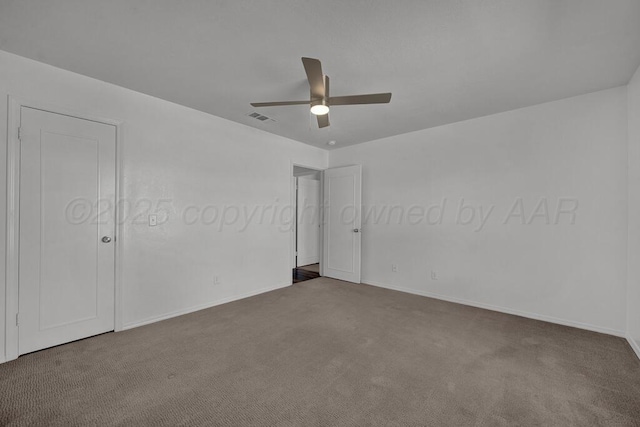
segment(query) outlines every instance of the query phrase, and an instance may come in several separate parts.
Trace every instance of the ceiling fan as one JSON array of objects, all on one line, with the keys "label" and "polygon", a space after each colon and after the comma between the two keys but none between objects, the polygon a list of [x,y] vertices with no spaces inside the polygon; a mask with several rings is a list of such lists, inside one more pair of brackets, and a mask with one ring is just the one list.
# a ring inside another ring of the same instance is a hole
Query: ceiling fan
[{"label": "ceiling fan", "polygon": [[391,98],[392,93],[383,93],[330,97],[330,90],[329,77],[323,74],[321,66],[320,60],[312,58],[302,57],[302,60],[310,87],[310,100],[250,103],[254,107],[282,106],[291,105],[298,105],[309,104],[311,112],[317,116],[318,126],[321,128],[329,126],[329,107],[339,105],[372,104],[385,103],[389,103]]}]

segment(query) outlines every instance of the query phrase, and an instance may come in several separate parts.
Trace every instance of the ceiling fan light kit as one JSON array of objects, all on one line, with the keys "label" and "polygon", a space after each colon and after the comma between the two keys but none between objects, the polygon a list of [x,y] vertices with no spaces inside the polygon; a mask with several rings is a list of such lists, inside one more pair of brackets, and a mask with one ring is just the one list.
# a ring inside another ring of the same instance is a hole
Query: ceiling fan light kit
[{"label": "ceiling fan light kit", "polygon": [[331,97],[329,89],[330,89],[329,77],[323,74],[320,61],[318,59],[302,57],[302,60],[310,87],[310,101],[284,101],[272,102],[250,103],[255,107],[281,106],[290,105],[301,105],[306,104],[310,105],[310,110],[312,114],[316,115],[319,128],[328,127],[330,123],[328,114],[330,105],[348,105],[389,103],[391,98],[391,93],[384,93]]},{"label": "ceiling fan light kit", "polygon": [[322,99],[324,100],[316,101],[312,101],[310,111],[315,115],[323,115],[328,114],[329,110],[329,106],[327,104],[326,100]]}]

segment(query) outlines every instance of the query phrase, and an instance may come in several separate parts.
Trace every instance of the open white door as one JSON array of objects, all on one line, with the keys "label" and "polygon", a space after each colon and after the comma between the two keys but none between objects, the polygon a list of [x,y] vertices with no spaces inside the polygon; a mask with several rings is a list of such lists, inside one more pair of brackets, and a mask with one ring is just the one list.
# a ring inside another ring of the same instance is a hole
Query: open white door
[{"label": "open white door", "polygon": [[356,283],[360,283],[361,267],[361,165],[349,166],[329,169],[324,172],[324,216],[323,275],[329,277]]}]

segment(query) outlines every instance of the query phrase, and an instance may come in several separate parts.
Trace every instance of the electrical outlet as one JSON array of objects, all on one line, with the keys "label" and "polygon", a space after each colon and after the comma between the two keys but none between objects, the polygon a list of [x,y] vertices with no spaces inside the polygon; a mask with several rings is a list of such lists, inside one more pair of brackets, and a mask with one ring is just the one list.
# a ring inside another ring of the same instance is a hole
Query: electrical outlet
[{"label": "electrical outlet", "polygon": [[398,268],[397,264],[392,264],[391,268],[392,270],[392,272],[398,272]]},{"label": "electrical outlet", "polygon": [[433,270],[431,272],[431,279],[434,280],[438,280],[437,272]]}]

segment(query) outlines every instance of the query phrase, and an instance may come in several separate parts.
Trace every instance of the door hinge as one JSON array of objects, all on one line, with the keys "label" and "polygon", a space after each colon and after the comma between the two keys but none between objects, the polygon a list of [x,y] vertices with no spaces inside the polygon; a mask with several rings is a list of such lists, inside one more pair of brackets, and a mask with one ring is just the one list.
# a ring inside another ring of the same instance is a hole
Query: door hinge
[{"label": "door hinge", "polygon": [[16,313],[16,326],[19,326],[19,313]]},{"label": "door hinge", "polygon": [[22,139],[22,133],[21,129],[23,128],[19,127],[18,128],[17,132],[18,140],[21,141]]}]

